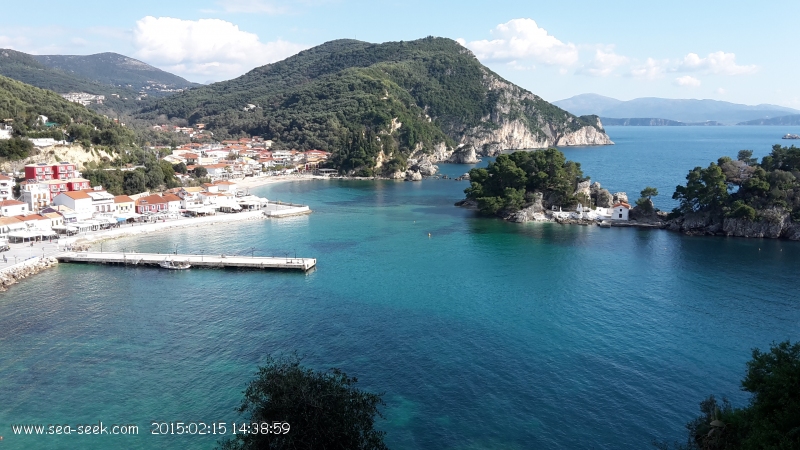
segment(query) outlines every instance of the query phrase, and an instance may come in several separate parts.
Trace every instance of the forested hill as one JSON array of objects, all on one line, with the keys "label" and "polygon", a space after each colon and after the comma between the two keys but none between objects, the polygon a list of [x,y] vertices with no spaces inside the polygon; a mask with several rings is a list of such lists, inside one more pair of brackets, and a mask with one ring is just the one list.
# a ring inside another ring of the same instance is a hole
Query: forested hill
[{"label": "forested hill", "polygon": [[[352,40],[339,40],[326,43],[279,62],[257,68],[238,78],[190,90],[156,102],[143,111],[142,118],[154,118],[160,114],[187,119],[192,123],[204,123],[220,137],[246,134],[261,135],[276,142],[276,146],[301,149],[316,148],[335,151],[334,165],[345,170],[376,167],[383,160],[393,160],[392,171],[405,163],[405,158],[413,153],[434,152],[445,155],[459,144],[474,144],[478,151],[553,145],[559,141],[566,146],[591,134],[588,144],[610,144],[596,117],[579,118],[506,81],[482,65],[471,52],[453,40],[429,37],[415,41],[374,44]],[[581,138],[575,138],[578,131],[584,133]]]},{"label": "forested hill", "polygon": [[[34,59],[46,66],[96,82],[119,87],[129,87],[137,90],[143,90],[151,95],[158,95],[168,89],[184,89],[199,85],[176,75],[169,73],[138,60],[114,53],[102,53],[90,55],[33,55]],[[162,88],[156,91],[155,87]]]},{"label": "forested hill", "polygon": [[[131,131],[96,113],[79,104],[67,101],[56,93],[25,84],[0,75],[0,118],[13,128],[13,139],[0,141],[0,158],[15,159],[24,158],[31,149],[30,145],[23,137],[65,139],[87,146],[98,145],[113,147],[127,146],[133,143],[135,137]],[[39,116],[47,116],[47,122],[42,122]]]}]

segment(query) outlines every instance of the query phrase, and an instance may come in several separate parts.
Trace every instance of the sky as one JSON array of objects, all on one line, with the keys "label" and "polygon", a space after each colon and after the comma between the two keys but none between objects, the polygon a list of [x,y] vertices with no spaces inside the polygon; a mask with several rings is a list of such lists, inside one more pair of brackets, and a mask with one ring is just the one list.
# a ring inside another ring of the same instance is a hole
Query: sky
[{"label": "sky", "polygon": [[111,51],[133,57],[192,81],[204,83],[234,78],[260,65],[278,61],[302,50],[335,39],[352,38],[375,43],[419,39],[430,35],[451,38],[473,51],[480,61],[505,78],[552,102],[583,93],[595,93],[623,100],[644,97],[715,99],[748,104],[770,103],[800,109],[800,86],[795,75],[800,72],[800,56],[794,51],[800,39],[795,31],[800,13],[800,1],[691,1],[651,2],[620,0],[609,2],[585,1],[527,1],[315,0],[139,0],[121,3],[91,0],[68,3],[46,0],[33,3],[15,2],[4,5],[0,21],[0,46],[34,54],[88,54]]}]

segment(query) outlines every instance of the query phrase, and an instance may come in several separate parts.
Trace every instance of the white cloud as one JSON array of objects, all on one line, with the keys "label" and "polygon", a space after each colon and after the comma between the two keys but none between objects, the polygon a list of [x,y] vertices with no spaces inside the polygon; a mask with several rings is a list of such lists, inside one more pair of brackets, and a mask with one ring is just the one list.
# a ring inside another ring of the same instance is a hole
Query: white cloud
[{"label": "white cloud", "polygon": [[675,79],[675,84],[679,86],[690,87],[698,87],[702,84],[700,80],[691,76],[687,75],[685,76],[679,77]]},{"label": "white cloud", "polygon": [[690,53],[683,58],[679,63],[676,70],[680,71],[689,72],[695,71],[705,73],[725,75],[735,75],[750,74],[758,71],[758,66],[754,65],[737,65],[735,59],[736,57],[734,53],[727,53],[719,51],[710,54],[704,58],[699,57],[696,53]]},{"label": "white cloud", "polygon": [[482,40],[467,42],[463,39],[458,39],[458,42],[473,51],[478,59],[489,62],[493,61],[506,62],[524,60],[549,65],[568,66],[578,62],[578,51],[575,45],[571,43],[564,43],[548,33],[545,29],[539,27],[533,19],[520,18],[498,25],[491,32],[494,38],[493,40]]},{"label": "white cloud", "polygon": [[723,95],[727,93],[727,91],[723,88],[721,87],[716,90],[716,91],[718,94]]},{"label": "white cloud", "polygon": [[167,17],[155,17],[149,16],[137,21],[133,32],[134,56],[154,65],[160,65],[163,69],[196,79],[200,76],[205,80],[210,79],[220,80],[235,77],[255,67],[283,59],[307,47],[302,45],[281,40],[262,43],[256,34],[243,31],[237,26],[229,22],[217,19],[202,19],[194,21]]},{"label": "white cloud", "polygon": [[629,58],[615,53],[611,50],[607,51],[597,48],[595,56],[591,62],[577,71],[580,74],[585,74],[602,77],[609,76],[616,68],[624,65],[629,62]]},{"label": "white cloud", "polygon": [[648,58],[645,63],[633,67],[630,72],[630,75],[639,78],[643,78],[653,80],[662,77],[664,73],[668,70],[669,60],[657,60],[652,58]]}]

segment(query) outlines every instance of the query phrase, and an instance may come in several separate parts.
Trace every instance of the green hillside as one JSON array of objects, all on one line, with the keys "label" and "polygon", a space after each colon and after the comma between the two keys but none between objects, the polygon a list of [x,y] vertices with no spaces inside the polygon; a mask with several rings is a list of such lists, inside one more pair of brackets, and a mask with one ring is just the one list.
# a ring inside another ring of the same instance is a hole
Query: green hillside
[{"label": "green hillside", "polygon": [[[30,150],[30,146],[22,141],[22,137],[40,138],[51,137],[58,140],[64,139],[77,142],[85,146],[96,145],[119,147],[133,144],[134,137],[131,131],[96,113],[79,104],[67,101],[54,92],[28,85],[4,76],[0,76],[0,119],[13,126],[14,136],[11,140],[0,141],[0,157],[11,159],[24,158]],[[41,123],[39,115],[47,116],[48,123]]]},{"label": "green hillside", "polygon": [[403,165],[406,158],[415,151],[431,152],[438,143],[452,148],[467,131],[477,128],[492,132],[505,120],[520,120],[536,135],[559,135],[585,127],[597,125],[596,118],[578,118],[507,82],[484,66],[466,49],[450,39],[428,37],[417,41],[374,44],[352,40],[333,41],[302,52],[283,61],[257,68],[239,78],[193,89],[153,103],[144,110],[140,117],[153,118],[160,114],[187,119],[192,123],[204,123],[220,137],[252,134],[275,140],[278,147],[303,149],[316,148],[334,151],[333,165],[344,170],[374,167],[381,151],[386,160],[392,159],[391,171]]},{"label": "green hillside", "polygon": [[102,105],[93,104],[89,107],[99,112],[112,116],[141,108],[143,102],[137,102],[135,98],[139,95],[135,89],[124,87],[117,87],[101,83],[70,73],[44,65],[31,55],[8,49],[0,49],[0,75],[8,77],[39,88],[50,90],[62,94],[72,92],[83,92],[96,95],[105,95],[106,99]]},{"label": "green hillside", "polygon": [[185,89],[199,85],[188,81],[183,78],[156,68],[138,60],[114,53],[102,53],[90,55],[33,55],[33,59],[45,66],[98,83],[120,87],[127,87],[150,95],[163,96],[168,95],[170,89]]}]

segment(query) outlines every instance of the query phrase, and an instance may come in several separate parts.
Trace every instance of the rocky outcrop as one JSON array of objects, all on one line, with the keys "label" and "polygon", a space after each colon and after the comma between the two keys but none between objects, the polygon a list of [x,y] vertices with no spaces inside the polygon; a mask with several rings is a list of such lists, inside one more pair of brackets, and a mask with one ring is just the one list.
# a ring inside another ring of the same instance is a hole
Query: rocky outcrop
[{"label": "rocky outcrop", "polygon": [[408,170],[405,175],[405,180],[408,181],[421,181],[422,179],[422,175],[419,171],[409,170]]},{"label": "rocky outcrop", "polygon": [[584,196],[588,198],[590,197],[591,191],[590,187],[592,182],[589,180],[578,182],[574,195],[579,196]]},{"label": "rocky outcrop", "polygon": [[608,208],[612,207],[613,203],[613,197],[608,190],[603,188],[599,182],[594,182],[590,187],[590,193],[595,202],[598,207]]},{"label": "rocky outcrop", "polygon": [[527,206],[521,210],[511,214],[505,219],[514,222],[521,223],[533,221],[552,221],[546,216],[543,201],[543,197],[541,193],[537,192],[533,194],[533,200],[530,205]]},{"label": "rocky outcrop", "polygon": [[743,218],[719,218],[706,213],[691,213],[669,221],[667,225],[670,230],[682,232],[689,235],[708,235],[761,238],[800,240],[800,223],[793,222],[789,214],[781,208],[771,208],[773,209],[758,211],[758,219],[753,221]]},{"label": "rocky outcrop", "polygon": [[0,273],[0,291],[5,291],[9,286],[14,284],[21,280],[36,274],[46,269],[54,266],[58,264],[58,262],[55,258],[49,257],[47,258],[40,258],[35,262],[28,264],[21,264],[17,267],[10,268]]},{"label": "rocky outcrop", "polygon": [[613,194],[613,203],[629,203],[628,197],[626,193],[624,192],[617,192]]},{"label": "rocky outcrop", "polygon": [[599,118],[578,118],[562,110],[552,111],[553,107],[539,97],[519,87],[498,78],[487,71],[484,75],[483,82],[490,94],[497,99],[491,113],[481,118],[481,125],[472,127],[459,127],[454,125],[446,132],[456,139],[460,145],[471,145],[482,155],[493,156],[505,150],[546,148],[554,146],[571,146],[614,145],[603,129]]},{"label": "rocky outcrop", "polygon": [[406,173],[402,171],[398,171],[393,173],[388,176],[389,179],[394,179],[396,180],[401,179],[401,180],[405,178],[406,177]]},{"label": "rocky outcrop", "polygon": [[446,162],[458,164],[475,164],[481,161],[478,159],[475,147],[468,145],[458,148],[451,156]]},{"label": "rocky outcrop", "polygon": [[434,165],[428,160],[424,160],[412,168],[417,171],[423,176],[432,176],[436,174],[438,170],[438,166]]}]

